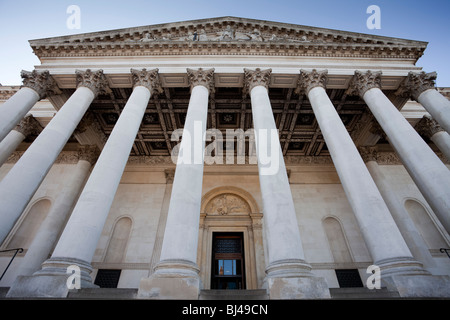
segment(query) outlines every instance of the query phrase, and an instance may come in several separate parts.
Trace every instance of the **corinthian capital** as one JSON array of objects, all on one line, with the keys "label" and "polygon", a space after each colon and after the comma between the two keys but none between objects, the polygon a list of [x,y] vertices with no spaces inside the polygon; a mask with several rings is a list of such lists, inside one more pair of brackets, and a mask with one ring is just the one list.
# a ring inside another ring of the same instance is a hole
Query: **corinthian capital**
[{"label": "corinthian capital", "polygon": [[358,149],[362,158],[365,163],[371,161],[376,161],[377,159],[377,152],[376,147],[372,146],[360,146],[362,147],[358,147]]},{"label": "corinthian capital", "polygon": [[159,94],[163,93],[163,89],[162,89],[159,77],[158,69],[146,70],[145,68],[141,70],[131,69],[133,85],[133,87],[139,86],[143,86],[147,88],[153,94]]},{"label": "corinthian capital", "polygon": [[405,97],[411,97],[417,101],[421,93],[429,89],[435,89],[435,81],[437,77],[437,73],[435,72],[428,73],[422,72],[421,73],[409,72],[408,76],[407,76],[403,82],[399,87],[396,94]]},{"label": "corinthian capital", "polygon": [[444,131],[442,127],[440,126],[438,122],[429,115],[424,115],[420,121],[419,121],[415,127],[416,131],[430,138],[435,134],[441,131]]},{"label": "corinthian capital", "polygon": [[83,145],[79,147],[78,152],[78,156],[79,160],[83,160],[88,161],[91,165],[95,164],[95,163],[98,158],[100,154],[100,152],[96,145]]},{"label": "corinthian capital", "polygon": [[269,86],[272,69],[261,70],[260,68],[253,70],[248,69],[244,68],[244,89],[246,93],[250,93],[253,88],[257,86],[264,86],[267,90]]},{"label": "corinthian capital", "polygon": [[187,68],[187,72],[189,84],[190,84],[191,90],[196,86],[200,85],[206,87],[210,93],[214,92],[214,73],[215,69],[214,68],[205,70],[201,68],[197,70],[195,70]]},{"label": "corinthian capital", "polygon": [[76,70],[77,83],[77,87],[85,87],[89,88],[93,92],[95,96],[106,93],[109,89],[107,80],[104,74],[103,75],[103,70],[91,71],[91,68],[84,71]]},{"label": "corinthian capital", "polygon": [[381,78],[382,72],[380,71],[373,72],[370,70],[364,73],[360,71],[356,70],[352,81],[349,87],[348,94],[353,95],[358,95],[361,97],[363,97],[367,90],[374,88],[378,88],[381,89]]},{"label": "corinthian capital", "polygon": [[21,72],[21,76],[23,80],[23,87],[27,87],[32,89],[37,92],[40,97],[40,99],[44,99],[47,95],[51,95],[58,94],[59,90],[54,80],[50,74],[48,70],[42,71],[33,70],[31,72],[23,70]]},{"label": "corinthian capital", "polygon": [[39,134],[42,130],[42,128],[38,121],[30,114],[29,114],[25,116],[15,128],[14,130],[15,130],[21,133],[26,137],[31,134]]},{"label": "corinthian capital", "polygon": [[312,88],[317,87],[321,87],[325,89],[328,78],[327,74],[329,74],[327,70],[318,71],[314,69],[310,72],[305,70],[301,70],[297,88],[294,92],[298,94],[304,93],[307,95]]}]

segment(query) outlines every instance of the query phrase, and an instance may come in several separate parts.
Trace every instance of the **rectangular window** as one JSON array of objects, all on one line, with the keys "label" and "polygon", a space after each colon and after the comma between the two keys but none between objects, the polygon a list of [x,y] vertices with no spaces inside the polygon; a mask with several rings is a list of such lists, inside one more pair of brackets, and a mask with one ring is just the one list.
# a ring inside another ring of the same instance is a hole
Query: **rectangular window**
[{"label": "rectangular window", "polygon": [[359,273],[357,269],[337,269],[335,270],[338,281],[341,288],[352,287],[363,287],[363,284]]},{"label": "rectangular window", "polygon": [[102,288],[117,288],[121,272],[121,270],[107,269],[99,269],[96,278],[94,282],[95,285],[97,285]]}]

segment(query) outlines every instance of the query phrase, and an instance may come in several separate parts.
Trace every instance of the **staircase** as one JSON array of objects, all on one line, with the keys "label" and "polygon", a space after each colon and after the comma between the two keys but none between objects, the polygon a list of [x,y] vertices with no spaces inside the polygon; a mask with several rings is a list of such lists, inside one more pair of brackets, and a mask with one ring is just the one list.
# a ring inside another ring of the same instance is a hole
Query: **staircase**
[{"label": "staircase", "polygon": [[365,299],[363,300],[378,299],[397,299],[401,296],[396,292],[390,291],[386,288],[374,289],[369,289],[365,287],[355,287],[353,288],[330,288],[330,294],[332,299],[342,300],[347,299],[358,300]]},{"label": "staircase", "polygon": [[268,300],[268,296],[266,290],[262,289],[258,290],[201,290],[200,297],[199,295],[199,300]]}]

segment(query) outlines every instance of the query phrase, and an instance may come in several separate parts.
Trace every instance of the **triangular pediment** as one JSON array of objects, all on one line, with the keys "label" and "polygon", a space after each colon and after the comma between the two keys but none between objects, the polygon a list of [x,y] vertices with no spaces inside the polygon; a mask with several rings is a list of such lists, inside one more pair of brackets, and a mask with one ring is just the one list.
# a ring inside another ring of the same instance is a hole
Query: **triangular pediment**
[{"label": "triangular pediment", "polygon": [[29,42],[38,56],[57,55],[62,52],[66,54],[74,53],[90,55],[95,52],[104,52],[119,51],[124,53],[129,52],[141,52],[138,54],[160,54],[175,50],[184,51],[188,54],[199,53],[218,49],[221,54],[237,53],[250,48],[252,53],[256,52],[268,54],[284,54],[295,55],[325,53],[333,55],[346,53],[356,55],[395,55],[420,57],[426,47],[426,42],[364,34],[307,26],[251,19],[231,17],[216,18],[186,21],[129,28],[33,40]]}]

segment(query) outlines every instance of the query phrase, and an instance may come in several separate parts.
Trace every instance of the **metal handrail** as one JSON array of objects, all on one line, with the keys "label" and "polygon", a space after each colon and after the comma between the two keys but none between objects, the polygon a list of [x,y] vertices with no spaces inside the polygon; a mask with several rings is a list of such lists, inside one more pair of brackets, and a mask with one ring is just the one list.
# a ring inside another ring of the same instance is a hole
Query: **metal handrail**
[{"label": "metal handrail", "polygon": [[17,254],[23,252],[23,248],[15,248],[17,249],[12,249],[4,250],[0,251],[0,253],[3,252],[15,251],[14,255],[13,256],[7,266],[0,278],[0,282],[14,259]]},{"label": "metal handrail", "polygon": [[450,259],[450,253],[449,255],[450,249],[444,248],[440,248],[440,252],[444,253],[445,252]]}]

